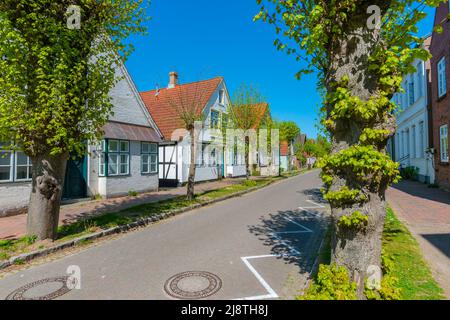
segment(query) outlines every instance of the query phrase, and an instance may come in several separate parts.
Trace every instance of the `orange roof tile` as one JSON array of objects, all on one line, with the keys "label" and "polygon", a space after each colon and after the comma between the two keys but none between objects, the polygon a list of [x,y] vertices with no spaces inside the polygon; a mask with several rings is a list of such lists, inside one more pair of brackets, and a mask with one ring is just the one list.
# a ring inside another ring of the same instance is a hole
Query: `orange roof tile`
[{"label": "orange roof tile", "polygon": [[263,121],[267,111],[268,111],[269,106],[268,103],[261,103],[253,106],[256,110],[257,120],[254,125],[253,128],[256,129],[260,126],[262,121]]},{"label": "orange roof tile", "polygon": [[166,140],[170,140],[173,132],[177,129],[184,129],[184,125],[180,115],[180,109],[186,109],[195,108],[198,116],[201,113],[212,95],[217,88],[219,84],[223,81],[223,77],[217,77],[212,79],[191,83],[179,85],[171,89],[165,88],[159,89],[159,93],[155,90],[140,93],[141,96],[150,113]]},{"label": "orange roof tile", "polygon": [[288,156],[289,154],[289,145],[287,141],[281,141],[280,144],[280,155],[283,156]]}]

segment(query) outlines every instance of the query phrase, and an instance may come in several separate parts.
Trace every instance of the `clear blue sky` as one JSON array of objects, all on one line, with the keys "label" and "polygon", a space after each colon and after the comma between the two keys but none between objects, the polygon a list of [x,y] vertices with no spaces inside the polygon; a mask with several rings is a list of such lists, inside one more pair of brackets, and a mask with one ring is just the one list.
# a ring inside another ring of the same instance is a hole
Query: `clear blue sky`
[{"label": "clear blue sky", "polygon": [[[252,20],[258,9],[255,0],[197,0],[193,1],[177,0],[153,0],[148,14],[153,18],[148,24],[149,36],[134,36],[128,40],[135,45],[136,50],[130,57],[126,64],[140,91],[155,89],[156,84],[166,86],[168,82],[168,72],[173,71],[179,72],[180,82],[185,83],[223,75],[231,95],[240,84],[244,83],[256,86],[270,104],[273,117],[279,120],[291,120],[296,122],[304,133],[311,137],[317,136],[317,113],[321,101],[316,89],[316,75],[305,76],[299,81],[295,79],[295,74],[300,68],[300,63],[295,61],[292,57],[277,51],[273,45],[275,34],[272,26],[259,22],[255,24]],[[428,10],[429,14],[426,20],[420,26],[420,34],[431,33],[434,11]]]}]

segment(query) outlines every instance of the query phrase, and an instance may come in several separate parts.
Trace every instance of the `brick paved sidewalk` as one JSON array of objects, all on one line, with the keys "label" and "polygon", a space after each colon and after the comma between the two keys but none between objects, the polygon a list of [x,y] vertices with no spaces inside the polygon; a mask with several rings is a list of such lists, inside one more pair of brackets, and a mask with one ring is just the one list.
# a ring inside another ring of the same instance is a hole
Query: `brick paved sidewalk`
[{"label": "brick paved sidewalk", "polygon": [[[141,204],[155,202],[176,197],[186,193],[186,186],[177,188],[142,194],[135,197],[122,197],[92,201],[80,202],[75,204],[65,205],[61,206],[60,221],[60,225],[69,224],[79,219],[103,213],[110,213],[115,212]],[[0,218],[0,239],[13,239],[25,235],[26,229],[26,215],[15,216]],[[242,182],[244,179],[239,178],[237,179],[226,179],[218,181],[207,182],[196,185],[195,189],[196,193],[199,193],[224,187]]]},{"label": "brick paved sidewalk", "polygon": [[446,296],[450,299],[450,193],[439,189],[429,188],[425,185],[418,182],[407,181],[403,181],[389,189],[387,193],[387,200],[396,214],[408,227],[419,243],[424,256],[431,268],[435,278],[444,290]]}]

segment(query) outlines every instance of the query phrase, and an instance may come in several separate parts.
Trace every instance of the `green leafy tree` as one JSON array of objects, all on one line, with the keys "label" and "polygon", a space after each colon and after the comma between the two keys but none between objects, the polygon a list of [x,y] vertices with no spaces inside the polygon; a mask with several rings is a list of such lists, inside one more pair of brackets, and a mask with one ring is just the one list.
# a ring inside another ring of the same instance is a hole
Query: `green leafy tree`
[{"label": "green leafy tree", "polygon": [[28,233],[40,239],[56,239],[61,196],[67,160],[70,154],[83,155],[86,150],[86,142],[98,140],[102,136],[101,129],[111,114],[112,105],[109,93],[118,80],[116,69],[133,49],[122,41],[132,34],[145,32],[142,22],[145,18],[142,0],[135,1],[119,0],[0,0],[0,81],[0,140],[11,141],[9,148],[20,148],[31,158],[33,166],[32,190],[28,212]]},{"label": "green leafy tree", "polygon": [[304,144],[295,144],[295,153],[297,158],[303,165],[306,161],[306,158],[314,156],[318,159],[322,158],[329,154],[331,150],[331,143],[327,139],[327,138],[321,135],[318,135],[316,140],[312,139],[308,139]]},{"label": "green leafy tree", "polygon": [[245,135],[244,139],[244,149],[240,152],[244,152],[245,158],[246,173],[247,179],[251,176],[250,159],[250,137],[247,133],[252,129],[256,130],[268,124],[268,114],[269,112],[267,104],[260,93],[254,87],[247,85],[241,85],[237,90],[229,106],[227,111],[229,123],[229,127],[238,130],[242,130]]},{"label": "green leafy tree", "polygon": [[300,129],[296,123],[292,121],[283,121],[279,123],[280,137],[281,141],[288,141],[290,144],[300,133]]},{"label": "green leafy tree", "polygon": [[[298,79],[303,74],[317,71],[319,82],[324,98],[322,112],[325,116],[322,120],[330,135],[332,143],[331,154],[323,158],[320,164],[322,168],[321,175],[325,185],[324,196],[331,204],[334,230],[332,240],[332,260],[336,265],[346,267],[352,280],[357,283],[358,298],[364,298],[364,284],[368,274],[369,266],[380,266],[381,238],[386,211],[385,192],[388,186],[399,178],[398,165],[384,152],[388,139],[395,132],[394,105],[391,101],[393,94],[399,91],[403,75],[414,71],[412,64],[415,58],[427,59],[431,56],[421,45],[424,41],[416,35],[418,22],[427,15],[422,11],[425,5],[437,6],[443,0],[289,0],[285,1],[271,0],[257,0],[261,10],[254,18],[274,25],[279,38],[274,41],[278,49],[295,56],[304,66],[297,74]],[[367,225],[363,228],[358,226],[342,228],[339,223],[343,217],[351,217],[355,211],[368,217]]]},{"label": "green leafy tree", "polygon": [[187,86],[178,86],[170,90],[176,90],[176,93],[169,103],[175,110],[181,120],[185,130],[189,133],[190,155],[189,168],[186,198],[189,201],[193,200],[195,195],[195,185],[196,163],[198,152],[198,146],[202,143],[199,136],[205,116],[203,109],[205,105],[205,98],[204,91],[200,86],[200,82],[196,82],[194,85],[193,91],[187,90]]}]

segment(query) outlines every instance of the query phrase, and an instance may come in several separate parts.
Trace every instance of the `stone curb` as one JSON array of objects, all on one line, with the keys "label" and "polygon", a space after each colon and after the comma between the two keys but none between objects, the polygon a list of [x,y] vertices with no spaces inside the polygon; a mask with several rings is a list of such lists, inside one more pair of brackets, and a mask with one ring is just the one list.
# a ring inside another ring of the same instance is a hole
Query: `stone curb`
[{"label": "stone curb", "polygon": [[80,244],[107,236],[126,232],[131,230],[150,225],[162,220],[196,209],[229,199],[238,197],[266,187],[280,181],[286,181],[300,175],[312,171],[306,171],[293,176],[282,179],[277,179],[269,182],[261,186],[254,187],[225,196],[200,203],[183,208],[160,214],[146,218],[121,226],[114,227],[109,229],[76,238],[52,247],[18,255],[10,258],[10,260],[0,261],[0,270],[4,269],[13,265],[20,263],[28,262],[34,259],[46,256],[53,253],[60,251],[67,248],[74,247]]}]

